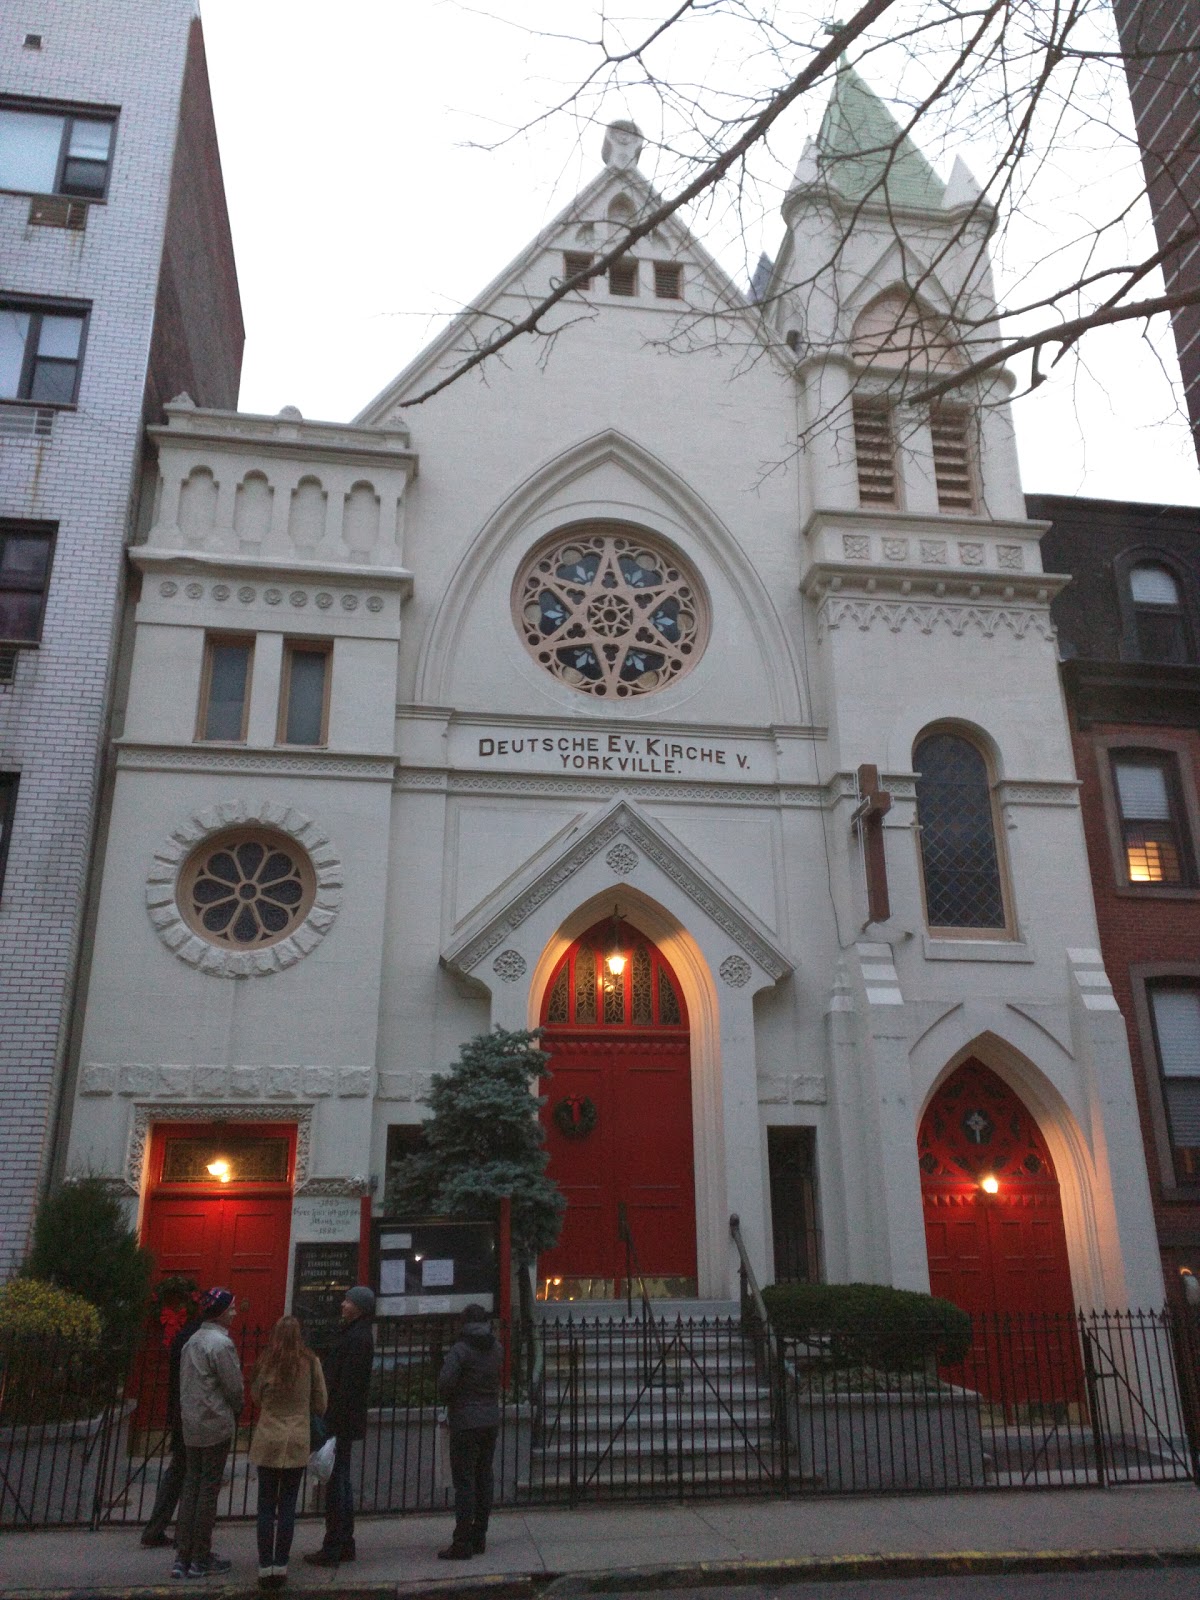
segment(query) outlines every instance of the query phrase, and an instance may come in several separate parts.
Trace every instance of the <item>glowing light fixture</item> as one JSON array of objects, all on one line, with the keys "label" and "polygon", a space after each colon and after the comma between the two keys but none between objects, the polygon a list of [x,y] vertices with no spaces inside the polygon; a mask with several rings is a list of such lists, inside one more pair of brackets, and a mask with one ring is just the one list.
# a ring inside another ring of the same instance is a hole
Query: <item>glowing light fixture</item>
[{"label": "glowing light fixture", "polygon": [[227,1183],[231,1180],[232,1172],[230,1162],[222,1158],[218,1158],[207,1164],[206,1169],[211,1176],[217,1179],[222,1183]]},{"label": "glowing light fixture", "polygon": [[605,959],[605,963],[609,972],[615,977],[620,976],[623,972],[626,965],[627,958],[621,947],[620,930],[620,924],[621,918],[618,909],[614,906],[611,949]]},{"label": "glowing light fixture", "polygon": [[981,1187],[985,1193],[992,1195],[998,1194],[999,1188],[999,1180],[993,1175],[987,1175],[981,1181]]}]

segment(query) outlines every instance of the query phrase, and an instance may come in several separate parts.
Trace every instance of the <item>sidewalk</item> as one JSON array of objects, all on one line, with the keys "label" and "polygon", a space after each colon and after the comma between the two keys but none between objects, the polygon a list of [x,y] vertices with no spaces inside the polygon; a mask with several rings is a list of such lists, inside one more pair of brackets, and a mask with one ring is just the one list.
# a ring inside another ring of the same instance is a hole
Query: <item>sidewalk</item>
[{"label": "sidewalk", "polygon": [[[435,1551],[449,1539],[448,1516],[363,1517],[357,1527],[358,1562],[335,1571],[306,1567],[298,1556],[320,1543],[321,1524],[310,1519],[298,1526],[289,1582],[292,1591],[488,1594],[494,1597],[598,1592],[602,1575],[619,1573],[630,1582],[724,1586],[768,1577],[778,1582],[851,1571],[864,1577],[940,1570],[996,1570],[998,1556],[1070,1553],[1079,1564],[1120,1558],[1200,1560],[1200,1491],[1189,1484],[1115,1489],[731,1501],[503,1511],[494,1514],[486,1555],[465,1563],[438,1562]],[[253,1525],[219,1524],[217,1549],[235,1562],[223,1585],[169,1584],[170,1551],[141,1549],[138,1527],[84,1531],[6,1532],[0,1542],[0,1595],[160,1592],[244,1594],[257,1588]]]}]

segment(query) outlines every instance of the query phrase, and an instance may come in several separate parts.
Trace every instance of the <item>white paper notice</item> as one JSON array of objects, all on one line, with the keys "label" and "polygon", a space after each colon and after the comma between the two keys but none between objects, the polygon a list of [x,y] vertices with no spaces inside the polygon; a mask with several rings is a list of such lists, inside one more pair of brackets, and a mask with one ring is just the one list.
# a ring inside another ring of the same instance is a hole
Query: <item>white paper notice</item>
[{"label": "white paper notice", "polygon": [[412,1233],[385,1233],[380,1236],[379,1246],[381,1250],[402,1249],[410,1249],[412,1245]]},{"label": "white paper notice", "polygon": [[385,1259],[380,1260],[380,1292],[384,1295],[403,1295],[406,1291],[406,1259]]},{"label": "white paper notice", "polygon": [[448,1288],[454,1285],[454,1263],[452,1259],[426,1259],[422,1264],[422,1288]]}]

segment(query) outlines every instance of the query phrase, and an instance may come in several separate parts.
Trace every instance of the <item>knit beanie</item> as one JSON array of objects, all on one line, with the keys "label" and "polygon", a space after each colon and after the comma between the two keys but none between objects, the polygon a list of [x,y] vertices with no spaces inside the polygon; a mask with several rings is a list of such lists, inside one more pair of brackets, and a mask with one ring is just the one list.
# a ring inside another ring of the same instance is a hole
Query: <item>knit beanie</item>
[{"label": "knit beanie", "polygon": [[375,1308],[375,1294],[369,1286],[357,1285],[347,1291],[345,1298],[359,1310],[363,1315],[370,1316],[374,1314]]},{"label": "knit beanie", "polygon": [[220,1316],[232,1303],[234,1298],[232,1291],[222,1287],[212,1287],[203,1296],[200,1305],[200,1313],[203,1319],[210,1320]]}]

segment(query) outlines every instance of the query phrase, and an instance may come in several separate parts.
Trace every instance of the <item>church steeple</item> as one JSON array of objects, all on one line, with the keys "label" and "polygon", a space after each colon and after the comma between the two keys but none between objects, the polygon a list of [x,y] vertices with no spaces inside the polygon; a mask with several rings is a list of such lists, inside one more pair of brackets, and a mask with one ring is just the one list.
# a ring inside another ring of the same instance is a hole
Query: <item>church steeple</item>
[{"label": "church steeple", "polygon": [[819,180],[853,203],[870,200],[902,207],[939,211],[944,206],[945,188],[919,148],[901,129],[884,103],[845,60],[838,67],[834,89],[813,147],[805,152],[792,191]]}]

